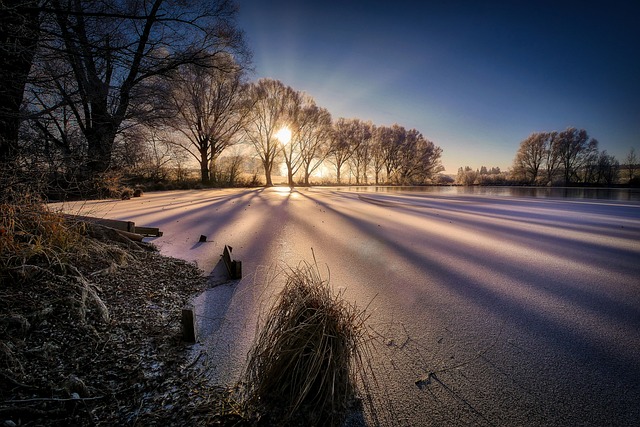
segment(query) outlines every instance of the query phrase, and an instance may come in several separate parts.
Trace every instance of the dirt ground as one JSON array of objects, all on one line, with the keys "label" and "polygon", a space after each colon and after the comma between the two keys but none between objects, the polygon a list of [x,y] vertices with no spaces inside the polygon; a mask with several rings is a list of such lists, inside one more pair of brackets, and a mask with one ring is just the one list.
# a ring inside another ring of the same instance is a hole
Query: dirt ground
[{"label": "dirt ground", "polygon": [[10,277],[1,278],[0,299],[0,424],[4,426],[218,425],[228,423],[216,419],[216,406],[224,400],[226,392],[209,386],[202,372],[187,364],[187,343],[182,341],[181,310],[190,297],[207,287],[207,280],[193,264],[163,256],[146,245],[102,243],[68,263],[56,265],[55,259],[24,265]]}]

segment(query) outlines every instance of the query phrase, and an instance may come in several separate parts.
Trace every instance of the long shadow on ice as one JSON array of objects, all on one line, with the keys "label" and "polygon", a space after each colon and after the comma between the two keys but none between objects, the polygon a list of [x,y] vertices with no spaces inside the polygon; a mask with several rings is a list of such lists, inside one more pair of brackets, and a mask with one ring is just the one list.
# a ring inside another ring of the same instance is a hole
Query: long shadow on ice
[{"label": "long shadow on ice", "polygon": [[[613,378],[622,379],[627,385],[640,382],[640,360],[634,350],[627,345],[627,351],[622,352],[604,345],[588,330],[577,330],[573,327],[541,312],[533,306],[521,302],[516,298],[492,288],[491,284],[478,281],[463,272],[425,256],[418,256],[414,250],[388,237],[378,236],[388,248],[399,255],[419,269],[441,278],[447,277],[446,283],[440,283],[471,304],[481,306],[488,310],[528,331],[531,336],[544,336],[567,354],[574,354],[577,359],[585,361],[590,366]],[[602,294],[578,288],[567,282],[548,283],[548,277],[520,266],[494,264],[491,260],[463,250],[461,255],[467,263],[475,264],[480,268],[485,267],[488,262],[499,270],[500,274],[512,278],[513,283],[525,282],[527,287],[541,294],[552,292],[555,296],[564,300],[568,306],[575,306],[585,311],[594,310],[600,315],[622,324],[624,329],[640,330],[640,308],[612,299],[607,300]],[[321,199],[304,195],[318,204],[340,216],[354,227],[366,235],[379,235],[377,225],[359,218],[354,218],[335,209]],[[452,257],[459,256],[461,248],[443,247],[434,247],[434,251],[449,251]]]}]

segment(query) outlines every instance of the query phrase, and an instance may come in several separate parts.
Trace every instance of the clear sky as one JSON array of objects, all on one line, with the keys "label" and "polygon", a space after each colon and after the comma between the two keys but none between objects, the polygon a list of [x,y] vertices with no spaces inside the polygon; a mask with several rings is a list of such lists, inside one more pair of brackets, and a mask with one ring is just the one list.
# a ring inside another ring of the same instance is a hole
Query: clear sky
[{"label": "clear sky", "polygon": [[297,90],[307,92],[336,119],[342,117],[370,120],[377,125],[399,124],[407,128],[415,128],[443,149],[443,163],[447,173],[455,173],[460,166],[509,168],[520,142],[534,131],[562,130],[570,126],[586,129],[600,143],[600,147],[622,162],[632,146],[640,153],[640,0],[578,1],[454,1],[351,1],[237,0],[240,7],[238,23],[254,53],[254,79],[265,77],[277,79]]}]

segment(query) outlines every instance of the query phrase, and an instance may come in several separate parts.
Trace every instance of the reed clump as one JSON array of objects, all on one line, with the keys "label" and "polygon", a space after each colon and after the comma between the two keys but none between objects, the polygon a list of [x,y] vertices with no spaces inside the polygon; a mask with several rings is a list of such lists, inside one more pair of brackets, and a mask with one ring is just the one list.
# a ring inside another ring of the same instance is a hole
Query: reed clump
[{"label": "reed clump", "polygon": [[286,273],[286,283],[277,300],[271,309],[250,353],[244,380],[249,405],[260,409],[280,423],[336,426],[341,424],[356,402],[356,385],[360,372],[367,368],[365,354],[369,336],[365,324],[367,317],[366,313],[343,299],[342,295],[333,293],[327,280],[323,280],[316,264],[303,263]]}]

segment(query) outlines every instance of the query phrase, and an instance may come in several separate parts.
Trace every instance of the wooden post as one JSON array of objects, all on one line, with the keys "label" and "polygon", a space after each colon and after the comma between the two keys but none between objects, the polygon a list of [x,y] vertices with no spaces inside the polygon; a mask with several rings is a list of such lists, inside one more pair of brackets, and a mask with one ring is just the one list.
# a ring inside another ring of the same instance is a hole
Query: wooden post
[{"label": "wooden post", "polygon": [[196,316],[193,307],[186,307],[182,309],[182,321],[183,337],[183,341],[195,343],[197,339]]},{"label": "wooden post", "polygon": [[235,261],[231,259],[232,247],[225,245],[222,256],[224,262],[227,269],[228,275],[230,279],[242,279],[242,265],[241,261]]}]

